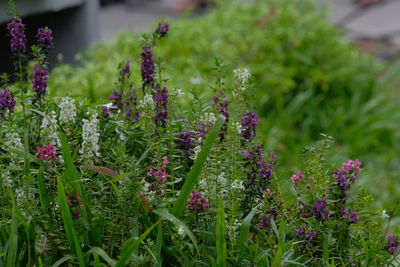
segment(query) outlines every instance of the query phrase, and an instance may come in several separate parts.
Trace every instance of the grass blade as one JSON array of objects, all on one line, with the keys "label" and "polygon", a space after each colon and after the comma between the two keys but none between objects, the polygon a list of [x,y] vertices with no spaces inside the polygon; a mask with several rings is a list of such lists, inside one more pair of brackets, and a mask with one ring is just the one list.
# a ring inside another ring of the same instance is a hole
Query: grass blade
[{"label": "grass blade", "polygon": [[126,263],[134,251],[138,248],[140,244],[147,236],[160,222],[161,221],[158,221],[149,228],[136,240],[131,244],[128,243],[132,242],[132,239],[131,238],[124,242],[126,243],[121,247],[126,247],[115,266],[116,267],[122,267],[126,266]]},{"label": "grass blade", "polygon": [[12,214],[11,229],[8,241],[7,260],[6,267],[13,267],[18,265],[17,262],[18,241],[18,226],[17,213],[15,201],[13,196],[11,192],[10,192],[12,203]]},{"label": "grass blade", "polygon": [[162,209],[163,210],[159,209],[157,210],[155,210],[152,212],[167,220],[171,222],[175,225],[183,229],[184,231],[188,236],[191,240],[198,254],[200,253],[199,250],[196,238],[194,235],[186,225],[186,224],[181,221],[176,217],[172,214],[167,211],[168,210]]},{"label": "grass blade", "polygon": [[109,256],[102,248],[98,247],[94,247],[89,251],[93,254],[95,254],[99,256],[111,266],[115,266],[116,262],[115,260],[110,257]]},{"label": "grass blade", "polygon": [[246,216],[242,223],[240,227],[240,234],[238,242],[239,248],[239,258],[243,258],[243,257],[245,254],[245,250],[248,239],[251,223],[252,220],[254,216],[257,211],[258,207],[258,205],[252,209],[250,213]]},{"label": "grass blade", "polygon": [[218,134],[222,126],[225,121],[225,117],[220,115],[217,121],[212,128],[204,143],[200,153],[198,155],[186,179],[178,198],[174,204],[172,212],[175,216],[179,218],[185,210],[188,199],[199,176],[209,153],[214,143],[218,136]]},{"label": "grass blade", "polygon": [[38,175],[38,183],[40,202],[42,207],[45,213],[49,212],[50,206],[48,195],[46,189],[44,178],[44,173],[43,168],[42,166],[39,170]]},{"label": "grass blade", "polygon": [[157,265],[158,267],[162,267],[162,254],[161,254],[163,242],[163,231],[162,224],[160,223],[157,228],[158,228],[156,243],[156,253]]},{"label": "grass blade", "polygon": [[217,267],[222,267],[226,266],[227,254],[226,242],[225,237],[225,218],[224,207],[221,199],[219,196],[218,201],[217,217],[216,238],[217,262]]},{"label": "grass blade", "polygon": [[60,178],[58,176],[57,180],[58,188],[58,193],[59,203],[63,220],[65,230],[68,242],[78,261],[80,267],[84,267],[85,266],[79,240],[76,234],[74,227],[72,218],[67,201],[65,192],[64,187]]},{"label": "grass blade", "polygon": [[65,256],[58,260],[52,265],[50,266],[52,267],[56,267],[60,266],[64,263],[70,260],[75,259],[75,257],[71,255],[66,255],[68,256]]}]

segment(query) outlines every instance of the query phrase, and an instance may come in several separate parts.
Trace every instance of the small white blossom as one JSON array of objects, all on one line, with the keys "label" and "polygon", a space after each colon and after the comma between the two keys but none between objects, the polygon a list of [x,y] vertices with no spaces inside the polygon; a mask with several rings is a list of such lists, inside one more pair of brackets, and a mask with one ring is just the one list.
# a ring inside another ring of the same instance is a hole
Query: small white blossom
[{"label": "small white blossom", "polygon": [[211,113],[204,113],[200,118],[201,122],[205,123],[206,124],[212,124],[216,122],[217,120],[217,118],[216,118],[214,113],[210,112]]},{"label": "small white blossom", "polygon": [[4,141],[5,146],[10,147],[8,148],[23,150],[24,148],[23,144],[22,143],[21,139],[18,134],[19,133],[14,132],[12,133],[8,133],[6,134],[5,143]]},{"label": "small white blossom", "polygon": [[235,78],[242,84],[244,84],[248,82],[251,76],[251,75],[250,71],[246,68],[238,68],[233,71]]},{"label": "small white blossom", "polygon": [[226,177],[225,179],[225,174],[226,173],[222,172],[218,175],[218,183],[219,181],[220,185],[225,186],[227,182]]},{"label": "small white blossom", "polygon": [[75,100],[69,97],[63,97],[58,105],[60,109],[60,116],[59,118],[60,122],[68,123],[71,122],[75,122],[76,116],[76,111],[75,113],[76,108],[75,104]]},{"label": "small white blossom", "polygon": [[83,119],[82,138],[82,146],[79,152],[85,158],[92,159],[95,157],[100,157],[99,149],[100,151],[99,143],[99,139],[100,135],[98,132],[98,123],[99,121],[97,117],[97,113],[96,112],[92,110],[89,114],[91,113],[91,117],[90,121],[86,119]]},{"label": "small white blossom", "polygon": [[50,139],[50,143],[55,146],[57,147],[61,147],[61,143],[57,134],[57,117],[55,112],[53,110],[48,117],[43,117],[42,123],[41,126],[43,133],[46,136]]},{"label": "small white blossom", "polygon": [[238,230],[241,224],[239,220],[237,219],[232,220],[234,221],[226,220],[226,226],[228,234],[229,239],[231,240],[235,240],[237,236],[238,232]]},{"label": "small white blossom", "polygon": [[242,134],[243,126],[240,122],[235,122],[237,123],[232,123],[233,127],[236,128],[238,134]]},{"label": "small white blossom", "polygon": [[139,104],[138,107],[141,108],[145,108],[147,107],[152,108],[154,106],[154,102],[153,97],[149,94],[145,94],[144,98],[142,99],[144,100],[139,100]]},{"label": "small white blossom", "polygon": [[391,216],[388,215],[386,210],[382,210],[382,213],[381,218],[386,219],[384,218],[388,218]]},{"label": "small white blossom", "polygon": [[200,84],[204,81],[203,80],[202,78],[198,76],[199,77],[192,77],[190,80],[191,83],[194,84]]},{"label": "small white blossom", "polygon": [[242,181],[236,180],[234,180],[231,184],[232,191],[233,190],[244,190],[244,186]]},{"label": "small white blossom", "polygon": [[2,183],[4,187],[11,187],[12,183],[10,171],[9,170],[5,170],[2,174],[1,177]]},{"label": "small white blossom", "polygon": [[180,89],[172,88],[170,91],[170,95],[173,96],[175,96],[179,98],[183,96],[183,92],[182,89]]},{"label": "small white blossom", "polygon": [[178,235],[181,235],[179,236],[184,237],[185,235],[185,231],[183,227],[181,226],[179,226],[178,229]]}]

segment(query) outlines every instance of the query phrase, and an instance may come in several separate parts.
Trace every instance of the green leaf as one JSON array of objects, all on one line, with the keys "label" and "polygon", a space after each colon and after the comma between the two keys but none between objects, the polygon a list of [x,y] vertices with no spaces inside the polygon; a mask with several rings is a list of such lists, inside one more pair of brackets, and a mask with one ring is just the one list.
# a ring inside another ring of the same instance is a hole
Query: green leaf
[{"label": "green leaf", "polygon": [[131,238],[124,242],[124,243],[122,247],[125,247],[122,254],[119,259],[115,266],[116,267],[122,267],[126,266],[126,263],[135,250],[139,247],[140,244],[147,236],[160,222],[161,221],[158,221],[145,231],[138,239],[133,242],[132,243],[132,238]]},{"label": "green leaf", "polygon": [[45,184],[44,177],[44,173],[43,168],[42,166],[39,170],[38,175],[38,183],[40,202],[43,210],[46,214],[49,211],[50,207],[49,199],[48,196]]},{"label": "green leaf", "polygon": [[70,260],[75,259],[75,257],[71,255],[66,255],[68,256],[65,256],[58,260],[52,265],[50,266],[52,267],[56,267],[60,266],[64,263]]},{"label": "green leaf", "polygon": [[11,229],[8,241],[7,260],[6,267],[13,267],[18,265],[17,262],[18,241],[18,227],[17,212],[17,208],[15,202],[15,200],[10,190],[11,199],[12,203],[12,212]]},{"label": "green leaf", "polygon": [[193,188],[197,181],[209,153],[214,143],[218,136],[220,130],[225,121],[225,117],[220,115],[217,121],[212,128],[204,143],[200,153],[198,155],[186,179],[178,198],[174,204],[172,212],[175,216],[179,218],[183,213],[186,208],[188,199],[193,189]]},{"label": "green leaf", "polygon": [[163,237],[163,231],[162,224],[160,223],[157,228],[158,228],[157,234],[156,245],[156,252],[157,266],[162,267],[162,256],[161,251],[162,253]]},{"label": "green leaf", "polygon": [[84,267],[85,266],[79,240],[77,236],[75,231],[71,214],[69,208],[63,184],[60,178],[58,176],[57,180],[58,188],[58,196],[64,227],[66,234],[68,242],[78,261],[80,267]]},{"label": "green leaf", "polygon": [[222,200],[219,196],[218,201],[217,220],[216,235],[216,239],[217,261],[217,266],[220,267],[226,266],[227,252],[225,236],[225,218],[224,207],[222,201]]},{"label": "green leaf", "polygon": [[188,236],[192,242],[198,254],[200,254],[196,238],[194,235],[186,225],[185,223],[184,223],[172,214],[170,213],[165,209],[157,209],[152,211],[154,213],[165,219],[171,222],[175,225],[183,229],[184,231]]},{"label": "green leaf", "polygon": [[240,234],[238,242],[239,248],[239,258],[243,258],[246,250],[246,246],[248,239],[249,231],[250,233],[251,222],[259,206],[257,206],[259,205],[255,206],[245,218],[242,223],[240,227]]},{"label": "green leaf", "polygon": [[92,247],[90,251],[89,252],[93,254],[95,254],[99,256],[111,266],[115,266],[116,262],[116,261],[111,258],[102,248],[98,247]]}]

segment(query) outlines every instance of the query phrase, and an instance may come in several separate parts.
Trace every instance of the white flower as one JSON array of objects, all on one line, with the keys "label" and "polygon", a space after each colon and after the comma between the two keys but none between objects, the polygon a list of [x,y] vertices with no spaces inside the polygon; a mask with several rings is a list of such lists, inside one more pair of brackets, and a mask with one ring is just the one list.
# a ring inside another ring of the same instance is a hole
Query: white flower
[{"label": "white flower", "polygon": [[244,186],[242,181],[236,180],[234,180],[231,184],[232,191],[233,190],[244,190]]},{"label": "white flower", "polygon": [[19,133],[14,132],[12,133],[7,133],[6,136],[6,141],[4,142],[5,146],[9,147],[10,148],[15,149],[24,150],[24,147],[22,143],[21,139],[18,134]]},{"label": "white flower", "polygon": [[144,100],[139,100],[139,104],[138,106],[139,108],[143,108],[147,107],[152,108],[154,106],[154,102],[153,97],[149,94],[145,94],[144,98],[142,99]]},{"label": "white flower", "polygon": [[57,147],[61,147],[61,143],[57,134],[57,117],[55,112],[53,110],[48,117],[43,117],[42,123],[41,126],[43,133],[46,136],[50,139],[50,143],[55,146]]},{"label": "white flower", "polygon": [[203,80],[202,78],[198,76],[199,77],[192,77],[190,80],[191,83],[194,84],[201,84]]},{"label": "white flower", "polygon": [[238,134],[242,134],[243,125],[239,122],[235,122],[237,123],[232,123],[233,125],[233,127],[235,127],[238,133]]},{"label": "white flower", "polygon": [[183,227],[181,226],[179,226],[178,229],[178,235],[181,235],[179,236],[184,237],[185,235],[185,231]]},{"label": "white flower", "polygon": [[226,177],[225,179],[225,174],[226,173],[222,172],[218,175],[218,183],[219,181],[220,185],[225,186],[227,182]]},{"label": "white flower", "polygon": [[127,137],[117,128],[116,127],[116,132],[118,136],[118,140],[120,141],[120,144],[124,145],[126,143]]},{"label": "white flower", "polygon": [[246,68],[238,68],[233,71],[235,78],[242,84],[244,84],[248,82],[251,76],[251,75],[250,71]]},{"label": "white flower", "polygon": [[172,88],[170,91],[170,95],[173,96],[175,96],[179,98],[183,96],[183,92],[182,89],[178,89]]},{"label": "white flower", "polygon": [[88,113],[90,114],[91,112],[91,117],[90,121],[86,119],[83,119],[82,138],[82,146],[79,152],[85,158],[92,159],[95,157],[100,157],[99,149],[100,151],[99,143],[99,139],[100,135],[98,132],[98,123],[99,121],[97,117],[97,113],[92,110]]},{"label": "white flower", "polygon": [[213,114],[212,112],[208,113],[207,112],[203,114],[200,118],[201,122],[205,123],[206,124],[212,124],[216,122],[217,121],[217,117],[216,119],[214,112]]},{"label": "white flower", "polygon": [[10,171],[9,170],[5,170],[2,174],[1,177],[2,183],[4,187],[11,187],[12,183]]},{"label": "white flower", "polygon": [[60,116],[59,118],[60,122],[68,123],[69,122],[75,122],[76,116],[76,111],[75,113],[76,108],[75,104],[75,100],[69,97],[63,97],[58,105],[60,109]]},{"label": "white flower", "polygon": [[386,210],[382,210],[382,213],[381,218],[386,219],[384,218],[388,218],[391,217],[387,214]]}]

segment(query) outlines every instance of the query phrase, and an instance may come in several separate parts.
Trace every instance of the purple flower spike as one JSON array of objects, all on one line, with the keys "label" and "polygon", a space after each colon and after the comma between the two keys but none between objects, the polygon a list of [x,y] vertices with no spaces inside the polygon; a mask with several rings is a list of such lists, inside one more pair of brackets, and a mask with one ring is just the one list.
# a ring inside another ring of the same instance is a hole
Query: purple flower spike
[{"label": "purple flower spike", "polygon": [[256,129],[259,119],[259,117],[254,110],[250,112],[246,112],[242,114],[242,121],[241,119],[242,125],[242,134],[243,138],[250,141],[251,140],[256,137]]},{"label": "purple flower spike", "polygon": [[221,130],[221,131],[219,134],[220,140],[221,142],[224,141],[226,133],[227,133],[229,120],[228,103],[227,98],[224,92],[220,91],[219,96],[214,96],[213,99],[213,105],[218,111],[218,112],[226,118]]},{"label": "purple flower spike", "polygon": [[194,161],[193,160],[192,158],[191,158],[194,152],[193,150],[195,146],[195,140],[196,133],[194,132],[184,132],[186,133],[181,133],[178,135],[178,139],[176,141],[177,146],[184,151],[184,157],[186,161],[187,161],[189,165],[192,165]]},{"label": "purple flower spike", "polygon": [[143,46],[141,55],[142,59],[142,63],[141,67],[142,77],[143,87],[150,86],[148,85],[153,85],[155,80],[155,63],[153,57],[153,52],[150,47],[144,47]]},{"label": "purple flower spike", "polygon": [[192,191],[192,193],[190,197],[189,196],[188,206],[189,210],[196,212],[201,212],[206,210],[210,208],[207,198],[203,196],[201,192]]},{"label": "purple flower spike", "polygon": [[292,175],[291,179],[293,184],[296,185],[298,185],[303,178],[304,178],[304,174],[303,174],[300,169],[296,174]]},{"label": "purple flower spike", "polygon": [[19,53],[23,53],[26,52],[26,45],[25,24],[23,24],[21,18],[19,17],[15,17],[11,22],[7,24],[7,28],[9,32],[11,38],[10,42],[11,52],[15,55]]},{"label": "purple flower spike", "polygon": [[386,234],[387,242],[387,246],[384,247],[384,251],[385,250],[394,256],[395,256],[398,250],[400,243],[400,238],[394,235],[392,235],[388,234],[387,236]]},{"label": "purple flower spike", "polygon": [[327,203],[326,200],[320,199],[313,204],[313,207],[311,211],[311,212],[316,218],[322,221],[326,221],[329,220],[329,210],[325,207],[327,207]]},{"label": "purple flower spike", "polygon": [[33,90],[36,94],[36,99],[35,97],[34,102],[41,99],[47,92],[46,87],[47,87],[48,71],[47,69],[41,69],[38,64],[36,64],[32,73],[32,86]]},{"label": "purple flower spike", "polygon": [[36,36],[37,42],[39,46],[40,47],[47,53],[53,48],[54,48],[53,38],[52,33],[54,32],[50,29],[46,27],[44,28],[38,28],[38,30]]},{"label": "purple flower spike", "polygon": [[155,93],[154,99],[156,111],[156,116],[154,117],[154,121],[156,125],[156,126],[160,126],[164,128],[166,127],[166,122],[168,115],[168,90],[165,86],[161,89],[156,88],[155,91],[154,89]]},{"label": "purple flower spike", "polygon": [[14,112],[14,108],[16,104],[16,102],[13,95],[8,89],[4,89],[3,91],[0,91],[0,118],[4,118],[7,110],[10,114]]},{"label": "purple flower spike", "polygon": [[133,88],[130,94],[128,94],[126,98],[125,109],[125,113],[126,121],[131,123],[139,121],[140,117],[140,114],[137,108],[137,97],[136,90],[137,89]]},{"label": "purple flower spike", "polygon": [[108,118],[110,114],[109,111],[108,107],[106,106],[102,106],[103,117],[106,118]]},{"label": "purple flower spike", "polygon": [[169,28],[169,24],[167,23],[160,23],[158,26],[157,31],[156,29],[156,34],[157,34],[159,39],[166,37],[168,34]]},{"label": "purple flower spike", "polygon": [[359,217],[358,219],[357,215],[355,211],[349,211],[348,209],[344,209],[343,211],[343,215],[342,218],[347,219],[349,219],[350,224],[351,223],[355,223],[359,221]]}]

